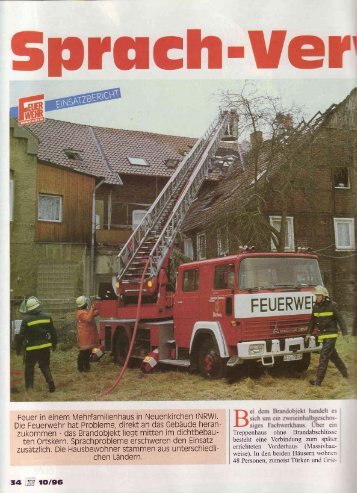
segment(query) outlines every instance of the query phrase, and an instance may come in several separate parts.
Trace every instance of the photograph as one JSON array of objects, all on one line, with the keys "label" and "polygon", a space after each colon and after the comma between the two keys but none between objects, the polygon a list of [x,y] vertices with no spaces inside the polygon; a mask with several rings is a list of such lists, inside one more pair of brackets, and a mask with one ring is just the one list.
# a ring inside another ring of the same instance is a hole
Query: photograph
[{"label": "photograph", "polygon": [[[11,317],[12,321],[11,396],[13,401],[170,400],[282,399],[339,399],[355,397],[356,291],[355,217],[356,213],[356,159],[355,155],[357,92],[354,81],[278,81],[274,82],[246,81],[203,81],[199,84],[184,82],[119,83],[117,88],[103,89],[105,83],[12,82],[13,115],[18,101],[42,94],[44,121],[19,123],[20,110],[10,120],[11,258]],[[81,99],[100,103],[79,106]],[[312,97],[325,87],[319,102]]]}]

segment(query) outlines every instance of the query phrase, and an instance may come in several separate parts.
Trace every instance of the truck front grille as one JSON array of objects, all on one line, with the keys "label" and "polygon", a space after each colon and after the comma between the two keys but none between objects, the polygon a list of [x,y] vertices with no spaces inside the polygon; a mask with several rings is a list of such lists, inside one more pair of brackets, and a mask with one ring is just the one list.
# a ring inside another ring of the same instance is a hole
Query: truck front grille
[{"label": "truck front grille", "polygon": [[311,317],[306,317],[298,319],[286,318],[280,317],[282,318],[267,320],[263,318],[250,320],[246,320],[242,321],[242,340],[264,340],[279,339],[287,337],[296,337],[300,335],[305,335],[310,318]]}]

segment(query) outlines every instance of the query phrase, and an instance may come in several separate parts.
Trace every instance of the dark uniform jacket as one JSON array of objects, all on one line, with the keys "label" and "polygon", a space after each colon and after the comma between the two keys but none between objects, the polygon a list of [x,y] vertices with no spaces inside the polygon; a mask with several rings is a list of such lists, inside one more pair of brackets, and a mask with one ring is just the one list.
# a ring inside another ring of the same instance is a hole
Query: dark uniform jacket
[{"label": "dark uniform jacket", "polygon": [[[48,313],[37,311],[25,315],[21,325],[19,337],[19,345],[23,347],[28,351],[38,349],[47,348],[53,346],[55,347],[57,343],[57,336],[51,316]],[[21,348],[18,345],[18,353]]]},{"label": "dark uniform jacket", "polygon": [[308,334],[313,334],[317,333],[319,342],[321,342],[325,339],[330,338],[337,338],[338,330],[339,327],[343,335],[347,335],[347,328],[343,318],[339,311],[338,311],[336,303],[335,303],[327,298],[321,303],[315,303],[313,307],[312,317],[311,318],[308,329]]}]

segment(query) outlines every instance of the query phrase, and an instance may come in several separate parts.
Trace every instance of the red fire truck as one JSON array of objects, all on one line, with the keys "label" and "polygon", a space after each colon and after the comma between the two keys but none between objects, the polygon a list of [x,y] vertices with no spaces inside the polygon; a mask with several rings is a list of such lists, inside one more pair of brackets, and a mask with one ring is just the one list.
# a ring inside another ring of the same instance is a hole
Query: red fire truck
[{"label": "red fire truck", "polygon": [[248,360],[255,360],[268,367],[281,363],[293,365],[297,371],[306,369],[309,365],[311,353],[319,350],[314,336],[305,344],[305,336],[313,305],[313,287],[322,283],[316,255],[301,253],[257,253],[244,249],[236,255],[182,264],[178,269],[175,289],[169,282],[167,272],[176,234],[207,173],[221,140],[230,139],[235,113],[223,112],[185,158],[131,237],[118,255],[118,273],[113,282],[114,295],[100,301],[100,340],[106,351],[111,351],[116,361],[123,364],[128,355],[130,343],[134,337],[130,357],[143,359],[147,369],[159,363],[199,370],[204,377],[222,377],[226,368],[241,365]]},{"label": "red fire truck", "polygon": [[[297,371],[304,371],[309,365],[311,352],[319,351],[314,336],[305,344],[305,336],[313,305],[312,287],[322,283],[317,258],[311,254],[275,253],[256,253],[242,252],[237,255],[184,264],[179,266],[175,293],[166,290],[166,276],[162,276],[162,282],[156,304],[146,303],[142,305],[139,325],[132,357],[143,358],[157,349],[155,356],[158,361],[167,365],[181,366],[199,370],[202,375],[208,377],[218,377],[223,376],[225,368],[240,365],[249,360],[254,360],[267,367],[286,362],[290,363]],[[100,336],[105,349],[113,352],[115,360],[122,364],[127,354],[135,322],[136,303],[126,305],[121,301],[102,301],[101,311]],[[118,317],[111,317],[115,312]]]}]

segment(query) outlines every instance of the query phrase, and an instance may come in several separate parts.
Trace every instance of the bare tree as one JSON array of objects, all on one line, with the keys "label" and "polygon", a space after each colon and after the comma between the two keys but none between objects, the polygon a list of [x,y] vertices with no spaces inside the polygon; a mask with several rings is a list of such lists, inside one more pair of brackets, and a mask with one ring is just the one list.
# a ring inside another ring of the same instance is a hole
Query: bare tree
[{"label": "bare tree", "polygon": [[[240,141],[246,142],[245,165],[251,171],[249,181],[240,192],[239,200],[226,216],[226,220],[236,225],[244,238],[256,242],[266,244],[272,240],[277,251],[284,251],[286,243],[287,223],[288,212],[292,205],[292,198],[298,187],[303,188],[302,198],[306,202],[310,202],[313,196],[310,186],[313,160],[311,143],[312,135],[307,126],[302,120],[302,109],[295,107],[285,108],[279,98],[260,93],[253,84],[247,83],[239,93],[221,92],[221,103],[224,107],[236,109],[239,115],[238,136]],[[280,221],[272,224],[264,213],[267,203],[277,211]]]}]

